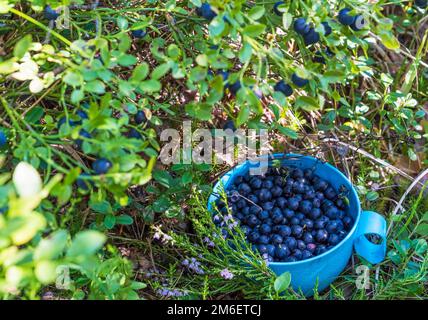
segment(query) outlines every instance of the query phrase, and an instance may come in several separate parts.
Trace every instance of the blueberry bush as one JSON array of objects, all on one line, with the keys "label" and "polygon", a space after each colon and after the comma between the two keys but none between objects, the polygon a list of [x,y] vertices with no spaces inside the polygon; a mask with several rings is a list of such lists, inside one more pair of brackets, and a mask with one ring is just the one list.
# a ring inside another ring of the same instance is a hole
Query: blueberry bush
[{"label": "blueberry bush", "polygon": [[[344,272],[327,290],[314,292],[313,299],[380,299],[425,298],[428,269],[428,204],[426,198],[428,151],[428,25],[426,1],[300,0],[296,1],[238,0],[101,1],[97,0],[0,0],[0,296],[5,299],[212,299],[216,298],[297,299],[305,297],[290,287],[291,274],[275,275],[268,266],[270,260],[293,262],[322,253],[340,242],[354,221],[346,213],[346,195],[318,182],[316,176],[301,177],[299,172],[284,173],[281,182],[270,185],[271,178],[236,185],[236,190],[225,190],[217,213],[233,225],[228,231],[213,220],[213,212],[207,210],[207,200],[217,179],[234,165],[229,163],[164,163],[159,159],[164,145],[163,130],[172,128],[183,134],[183,121],[191,121],[191,129],[268,130],[270,151],[311,155],[337,166],[355,186],[364,208],[381,213],[388,221],[387,259],[375,266],[355,254]],[[245,211],[251,207],[239,197],[256,196],[248,200],[257,206],[283,197],[283,206],[262,209],[273,217],[261,217],[257,210],[249,220]],[[356,267],[368,266],[370,287],[358,288]],[[314,199],[329,200],[335,209],[314,205]],[[290,224],[283,222],[283,209],[288,209]],[[311,234],[308,224],[319,223]],[[286,187],[288,178],[291,191],[278,190]],[[317,222],[320,214],[330,220]]]}]

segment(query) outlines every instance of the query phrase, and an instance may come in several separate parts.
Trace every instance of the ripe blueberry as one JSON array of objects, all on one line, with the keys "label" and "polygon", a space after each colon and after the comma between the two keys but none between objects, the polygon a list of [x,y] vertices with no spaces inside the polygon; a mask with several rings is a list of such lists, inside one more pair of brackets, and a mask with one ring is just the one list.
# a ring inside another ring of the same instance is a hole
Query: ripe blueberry
[{"label": "ripe blueberry", "polygon": [[284,242],[285,246],[287,246],[290,250],[294,250],[297,246],[297,242],[295,238],[291,237],[287,237],[289,238],[286,238]]},{"label": "ripe blueberry", "polygon": [[304,38],[305,45],[309,45],[317,43],[319,40],[320,42],[320,36],[318,32],[316,32],[314,28],[310,28],[309,32],[305,34],[303,38]]},{"label": "ripe blueberry", "polygon": [[291,229],[292,231],[292,235],[297,238],[300,238],[302,236],[303,232],[303,228],[301,226],[297,225],[293,225]]},{"label": "ripe blueberry", "polygon": [[327,241],[328,237],[329,236],[327,231],[323,229],[318,229],[315,235],[315,240],[320,243],[323,243]]},{"label": "ripe blueberry", "polygon": [[239,192],[244,195],[249,194],[251,191],[251,187],[246,183],[241,183],[238,187]]},{"label": "ripe blueberry", "polygon": [[44,9],[44,17],[49,20],[56,20],[60,15],[60,13],[56,10],[54,10],[51,6],[47,5]]},{"label": "ripe blueberry", "polygon": [[286,248],[288,247],[281,245],[277,245],[275,249],[275,257],[277,257],[279,259],[283,259],[287,257],[290,253],[289,248]]},{"label": "ripe blueberry", "polygon": [[340,239],[338,235],[333,233],[328,236],[328,240],[327,240],[329,244],[333,246],[337,245],[340,241]]},{"label": "ripe blueberry", "polygon": [[301,212],[305,214],[309,214],[311,212],[312,208],[312,202],[308,200],[304,200],[300,202],[299,208]]},{"label": "ripe blueberry", "polygon": [[345,8],[340,10],[338,15],[338,19],[341,24],[349,26],[352,25],[355,20],[355,16],[350,15],[349,12],[352,10],[348,8]]},{"label": "ripe blueberry", "polygon": [[262,224],[259,229],[260,233],[263,234],[270,234],[272,230],[270,226],[267,224]]},{"label": "ripe blueberry", "polygon": [[283,13],[280,11],[279,11],[278,7],[283,4],[284,4],[284,1],[279,1],[275,3],[273,7],[273,11],[279,16],[281,16]]},{"label": "ripe blueberry", "polygon": [[274,234],[271,239],[272,244],[277,245],[282,244],[284,240],[280,235],[276,234]]},{"label": "ripe blueberry", "polygon": [[252,231],[248,236],[249,241],[255,243],[257,242],[260,236],[260,234],[256,231]]},{"label": "ripe blueberry", "polygon": [[264,220],[268,218],[269,218],[269,212],[265,210],[261,211],[258,214],[259,219]]},{"label": "ripe blueberry", "polygon": [[86,179],[81,179],[84,177],[90,177],[90,175],[86,173],[81,173],[77,179],[76,178],[76,183],[77,187],[83,190],[88,190],[91,183],[90,181]]},{"label": "ripe blueberry", "polygon": [[216,12],[212,10],[211,5],[207,3],[203,3],[197,10],[197,14],[200,16],[204,17],[205,19],[210,20],[214,19],[217,15],[217,13]]},{"label": "ripe blueberry", "polygon": [[288,84],[287,84],[282,80],[281,80],[275,84],[274,89],[274,90],[282,93],[287,97],[291,96],[293,94],[293,90],[291,86]]},{"label": "ripe blueberry", "polygon": [[100,159],[95,160],[92,165],[92,167],[96,174],[104,174],[108,172],[112,166],[112,163],[108,160],[104,158],[100,158]]},{"label": "ripe blueberry", "polygon": [[293,210],[297,210],[299,206],[299,202],[301,202],[295,197],[291,197],[293,198],[288,199],[288,201],[287,205],[289,209]]},{"label": "ripe blueberry", "polygon": [[134,118],[136,124],[141,124],[146,122],[147,120],[145,113],[141,110],[139,110],[136,114]]},{"label": "ripe blueberry", "polygon": [[301,78],[295,73],[293,73],[291,79],[294,84],[299,87],[303,87],[309,83],[309,80],[302,78]]},{"label": "ripe blueberry", "polygon": [[312,253],[308,250],[303,250],[302,253],[302,260],[304,260],[308,259],[312,257]]},{"label": "ripe blueberry", "polygon": [[332,30],[331,26],[327,23],[329,22],[322,22],[322,24],[324,27],[324,35],[327,36],[331,34],[332,32]]},{"label": "ripe blueberry", "polygon": [[260,235],[260,237],[258,239],[258,243],[261,244],[265,244],[265,245],[269,244],[269,237],[266,235]]},{"label": "ripe blueberry", "polygon": [[363,15],[356,15],[355,18],[354,22],[351,24],[351,28],[355,31],[359,31],[365,28],[367,24],[367,22]]},{"label": "ripe blueberry", "polygon": [[233,120],[227,120],[224,125],[223,128],[223,130],[225,130],[229,129],[233,131],[236,131],[236,128],[234,123]]},{"label": "ripe blueberry", "polygon": [[147,34],[147,32],[146,31],[142,29],[137,29],[139,30],[133,30],[131,31],[131,35],[136,38],[142,38],[146,36]]},{"label": "ripe blueberry", "polygon": [[0,148],[6,145],[7,143],[7,137],[3,130],[0,129]]},{"label": "ripe blueberry", "polygon": [[251,214],[249,216],[248,215],[246,219],[246,223],[250,228],[251,226],[251,228],[256,226],[259,222],[259,221],[255,215]]},{"label": "ripe blueberry", "polygon": [[234,95],[236,95],[239,90],[240,90],[242,86],[240,81],[239,80],[229,86],[229,88],[230,92]]},{"label": "ripe blueberry", "polygon": [[302,35],[304,35],[308,33],[310,29],[310,25],[306,23],[306,19],[304,18],[299,18],[297,19],[296,19],[293,26],[295,31],[299,34]]}]

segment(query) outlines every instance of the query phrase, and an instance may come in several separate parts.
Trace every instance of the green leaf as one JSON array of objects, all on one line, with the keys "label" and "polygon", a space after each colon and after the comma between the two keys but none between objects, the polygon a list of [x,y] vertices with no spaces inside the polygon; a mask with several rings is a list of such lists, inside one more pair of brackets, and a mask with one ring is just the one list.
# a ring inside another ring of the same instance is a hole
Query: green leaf
[{"label": "green leaf", "polygon": [[248,36],[252,38],[255,38],[262,34],[265,30],[266,26],[263,24],[251,24],[253,25],[248,25],[244,28],[243,33],[246,36]]},{"label": "green leaf", "polygon": [[98,231],[90,230],[86,230],[78,233],[75,237],[67,253],[67,257],[71,257],[88,256],[92,255],[102,248],[106,240],[106,236]]},{"label": "green leaf", "polygon": [[418,225],[416,229],[415,228],[415,232],[422,236],[428,236],[428,224],[424,223],[419,225]]},{"label": "green leaf", "polygon": [[116,222],[116,217],[113,215],[106,215],[104,219],[104,225],[107,229],[111,229],[115,226]]},{"label": "green leaf", "polygon": [[399,42],[394,35],[390,32],[381,32],[379,35],[383,45],[385,45],[385,47],[391,50],[397,50],[400,48],[400,44]]},{"label": "green leaf", "polygon": [[291,25],[293,20],[293,16],[288,12],[283,14],[282,21],[284,29],[284,30],[288,30],[289,29]]},{"label": "green leaf", "polygon": [[132,225],[133,223],[133,218],[131,216],[125,214],[118,216],[116,219],[117,224],[124,225]]},{"label": "green leaf", "polygon": [[318,102],[315,98],[307,96],[301,96],[297,98],[295,104],[296,107],[299,108],[303,109],[307,111],[311,111],[318,110],[320,107]]},{"label": "green leaf", "polygon": [[205,103],[190,103],[186,105],[185,109],[188,114],[193,117],[202,120],[206,121],[211,119],[211,114],[213,106]]},{"label": "green leaf", "polygon": [[53,260],[58,258],[63,252],[66,246],[68,237],[68,231],[60,229],[51,234],[48,238],[42,239],[37,246],[34,252],[34,260]]},{"label": "green leaf", "polygon": [[157,92],[161,90],[161,83],[158,81],[154,79],[150,79],[150,80],[143,81],[139,86],[140,90],[144,91],[142,92],[150,93]]},{"label": "green leaf", "polygon": [[33,124],[37,123],[42,117],[44,113],[44,109],[42,107],[38,106],[37,106],[32,109],[25,115],[25,119],[28,123]]},{"label": "green leaf", "polygon": [[105,85],[102,81],[98,80],[94,80],[86,83],[85,88],[86,91],[97,94],[104,94],[105,92]]},{"label": "green leaf", "polygon": [[237,126],[240,126],[246,122],[249,118],[250,113],[250,109],[248,106],[244,105],[245,106],[241,106],[241,108],[238,114],[238,116],[236,120]]},{"label": "green leaf", "polygon": [[32,36],[29,34],[19,40],[16,44],[14,48],[13,54],[16,58],[21,59],[25,54],[28,50],[31,45],[32,41]]},{"label": "green leaf", "polygon": [[284,273],[277,277],[274,283],[274,288],[276,292],[280,293],[286,290],[289,286],[291,282],[291,274],[288,272],[284,272]]},{"label": "green leaf", "polygon": [[157,80],[161,78],[170,71],[170,65],[169,63],[165,63],[158,66],[152,71],[151,76],[152,79],[156,79]]},{"label": "green leaf", "polygon": [[209,32],[212,37],[216,37],[221,35],[225,28],[225,23],[223,19],[219,17],[215,18],[209,25]]},{"label": "green leaf", "polygon": [[145,79],[147,76],[149,72],[149,66],[146,62],[142,62],[142,63],[134,68],[131,78],[131,81],[139,82]]},{"label": "green leaf", "polygon": [[297,139],[299,134],[292,129],[278,125],[277,128],[281,133],[291,138],[292,139]]},{"label": "green leaf", "polygon": [[131,288],[134,290],[140,290],[146,288],[147,286],[146,284],[141,282],[133,281],[131,284]]},{"label": "green leaf", "polygon": [[168,188],[172,186],[174,178],[173,180],[172,176],[166,171],[160,170],[154,170],[153,173],[153,178],[158,182],[164,186]]},{"label": "green leaf", "polygon": [[366,199],[369,201],[376,201],[374,200],[378,199],[379,195],[377,192],[373,191],[369,191],[366,195]]},{"label": "green leaf", "polygon": [[246,42],[243,45],[243,46],[239,52],[239,60],[243,63],[249,61],[252,55],[252,49],[251,45]]},{"label": "green leaf", "polygon": [[261,18],[265,13],[265,8],[262,6],[254,6],[248,13],[249,18],[254,19],[252,20],[257,20]]},{"label": "green leaf", "polygon": [[128,67],[133,65],[137,63],[137,59],[135,56],[128,54],[123,54],[119,56],[117,60],[118,64],[124,67]]}]

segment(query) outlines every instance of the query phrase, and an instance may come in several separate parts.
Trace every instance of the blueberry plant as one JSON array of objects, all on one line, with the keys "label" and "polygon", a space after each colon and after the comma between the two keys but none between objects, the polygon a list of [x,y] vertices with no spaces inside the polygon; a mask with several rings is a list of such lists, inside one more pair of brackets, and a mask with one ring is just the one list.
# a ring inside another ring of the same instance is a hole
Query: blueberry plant
[{"label": "blueberry plant", "polygon": [[[34,298],[55,281],[52,270],[61,265],[72,266],[70,274],[74,284],[65,295],[83,298],[138,298],[144,283],[132,280],[134,270],[129,261],[119,255],[116,246],[123,243],[146,249],[151,231],[145,225],[160,220],[164,226],[186,221],[196,194],[209,193],[212,181],[228,168],[221,165],[177,164],[168,167],[157,161],[161,149],[160,134],[164,128],[180,128],[183,120],[192,120],[192,128],[267,129],[274,134],[273,147],[283,152],[284,144],[292,145],[303,153],[321,146],[323,139],[345,140],[365,149],[375,158],[397,157],[420,168],[427,164],[425,140],[428,132],[426,119],[427,65],[424,61],[428,46],[426,29],[412,29],[416,37],[410,40],[406,35],[413,26],[425,23],[426,1],[387,1],[337,0],[261,1],[257,0],[109,1],[0,0],[0,148],[1,156],[0,243],[0,291],[6,298],[24,294]],[[36,177],[38,195],[28,208],[16,208],[22,195],[11,174],[24,166]],[[377,184],[382,173],[359,159],[370,169],[361,168],[355,182],[360,193],[370,202],[379,198],[378,190],[368,190],[366,182]],[[277,295],[281,284],[274,284],[265,279],[262,284],[270,298]],[[24,243],[14,240],[21,227],[25,229]],[[39,247],[49,247],[52,253],[41,257]],[[191,248],[187,238],[179,238],[183,248]],[[255,269],[265,276],[270,273],[257,264]],[[225,270],[218,280],[229,277]],[[160,284],[152,280],[154,289]]]}]

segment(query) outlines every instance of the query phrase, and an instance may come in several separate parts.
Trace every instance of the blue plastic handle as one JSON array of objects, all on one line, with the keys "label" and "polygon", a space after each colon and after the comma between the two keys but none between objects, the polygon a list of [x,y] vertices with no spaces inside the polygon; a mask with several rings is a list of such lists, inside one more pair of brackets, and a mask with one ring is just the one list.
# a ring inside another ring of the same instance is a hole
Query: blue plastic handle
[{"label": "blue plastic handle", "polygon": [[[386,220],[382,216],[375,212],[371,211],[363,211],[360,217],[360,219],[356,233],[356,236],[354,242],[354,246],[356,253],[372,264],[376,264],[384,260],[386,253],[386,237],[387,227]],[[382,239],[381,243],[377,244],[373,243],[366,238],[366,234],[374,234],[378,235]]]}]

